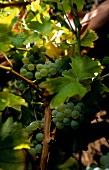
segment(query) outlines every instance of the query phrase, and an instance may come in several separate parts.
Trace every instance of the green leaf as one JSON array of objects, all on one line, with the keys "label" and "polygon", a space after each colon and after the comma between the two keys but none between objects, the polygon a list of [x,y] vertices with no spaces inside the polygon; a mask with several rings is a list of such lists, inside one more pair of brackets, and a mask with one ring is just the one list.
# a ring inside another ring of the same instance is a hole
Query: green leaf
[{"label": "green leaf", "polygon": [[78,163],[76,159],[72,157],[69,157],[71,158],[67,158],[69,159],[67,160],[62,164],[58,165],[58,169],[64,169],[72,167],[72,166],[76,166],[75,169],[78,169]]},{"label": "green leaf", "polygon": [[52,32],[54,25],[53,27],[53,23],[49,20],[50,19],[46,17],[46,18],[41,17],[41,19],[42,23],[40,23],[37,21],[32,21],[29,23],[27,25],[29,29],[36,30],[36,31],[41,33],[44,34],[48,34]]},{"label": "green leaf", "polygon": [[95,31],[91,30],[88,30],[86,34],[82,39],[81,42],[81,46],[93,48],[94,46],[93,40],[94,41],[98,39],[97,33],[96,35]]},{"label": "green leaf", "polygon": [[0,170],[15,170],[13,169],[18,170],[24,170],[25,166],[25,156],[24,151],[20,150],[11,150],[5,149],[7,150],[0,150]]},{"label": "green leaf", "polygon": [[69,13],[71,10],[71,6],[69,4],[69,0],[64,0],[60,3],[61,2],[56,3],[58,4],[58,10],[62,10],[62,12],[64,8],[65,13]]},{"label": "green leaf", "polygon": [[100,66],[99,66],[97,61],[93,61],[92,59],[87,56],[85,56],[82,58],[78,56],[74,57],[76,58],[72,58],[72,62],[71,65],[72,69],[67,70],[63,71],[62,75],[65,77],[51,78],[53,79],[46,79],[46,82],[42,82],[39,86],[41,88],[46,88],[49,92],[50,94],[57,93],[53,98],[51,102],[51,108],[57,107],[57,106],[62,104],[68,97],[73,97],[71,96],[79,95],[81,99],[87,92],[87,89],[79,82],[81,81],[94,78],[95,77],[94,73],[99,73],[100,71]]},{"label": "green leaf", "polygon": [[1,99],[0,103],[2,101],[1,105],[2,104],[1,106],[0,104],[0,111],[4,110],[5,107],[11,107],[19,111],[21,110],[21,105],[27,106],[27,104],[24,99],[23,99],[19,96],[17,96],[11,93],[7,92],[0,92],[0,101]]},{"label": "green leaf", "polygon": [[77,10],[82,10],[84,5],[84,0],[71,0],[71,2],[77,5]]},{"label": "green leaf", "polygon": [[29,149],[30,143],[28,139],[24,139],[23,136],[22,125],[20,123],[14,122],[12,117],[9,117],[1,127],[0,132],[0,169],[5,170],[9,170],[13,169],[20,170],[24,170],[25,164],[25,152],[24,154],[23,150],[17,150],[13,149],[15,148],[22,145],[23,147],[21,148],[27,148],[27,145]]},{"label": "green leaf", "polygon": [[24,40],[20,32],[19,34],[11,36],[9,38],[12,42],[13,45],[17,47],[22,47],[23,40]]},{"label": "green leaf", "polygon": [[58,77],[60,78],[48,79],[47,80],[47,81],[40,84],[39,86],[42,88],[46,88],[51,94],[56,93],[57,93],[51,101],[50,106],[52,107],[50,108],[54,108],[60,105],[69,97],[75,96],[76,95],[80,95],[78,96],[83,97],[87,92],[86,88],[81,84],[78,82],[73,81],[73,79],[65,77]]},{"label": "green leaf", "polygon": [[33,32],[35,33],[30,33],[26,36],[25,37],[25,42],[24,40],[23,44],[26,45],[29,43],[39,42],[41,39],[39,35],[40,34]]},{"label": "green leaf", "polygon": [[100,65],[98,61],[95,61],[88,57],[89,56],[84,55],[82,58],[78,56],[77,55],[74,59],[73,57],[72,60],[71,67],[73,68],[67,71],[64,71],[62,75],[65,76],[67,76],[72,77],[72,78],[77,80],[77,81],[90,79],[96,77],[95,74],[96,73],[98,73],[98,75],[101,71]]}]

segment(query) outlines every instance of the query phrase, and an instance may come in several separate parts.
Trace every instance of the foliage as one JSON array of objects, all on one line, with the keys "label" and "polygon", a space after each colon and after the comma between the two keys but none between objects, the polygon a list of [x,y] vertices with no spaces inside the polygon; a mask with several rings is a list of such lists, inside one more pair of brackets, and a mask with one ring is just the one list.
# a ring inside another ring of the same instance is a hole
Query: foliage
[{"label": "foliage", "polygon": [[[64,170],[83,169],[84,167],[73,155],[85,149],[87,141],[88,140],[80,135],[82,130],[83,133],[86,129],[96,117],[96,113],[102,109],[101,102],[105,102],[105,96],[108,96],[109,86],[107,79],[109,75],[108,56],[104,56],[104,59],[98,60],[99,56],[95,57],[86,55],[87,48],[89,49],[94,48],[94,42],[99,38],[96,32],[89,29],[83,38],[81,38],[80,33],[80,22],[77,14],[80,9],[81,11],[84,5],[84,0],[57,0],[53,1],[43,0],[44,1],[37,0],[31,2],[21,1],[16,2],[12,1],[8,5],[8,1],[2,4],[6,7],[0,11],[0,75],[2,80],[0,80],[0,109],[1,113],[0,120],[0,170],[15,170],[13,169],[28,170],[38,169],[45,170],[56,170],[60,169]],[[74,21],[75,29],[71,26],[67,14],[72,12]],[[107,163],[101,163],[101,167],[109,168]],[[65,18],[67,19],[67,23],[65,22]],[[107,161],[108,156],[106,156]]]}]

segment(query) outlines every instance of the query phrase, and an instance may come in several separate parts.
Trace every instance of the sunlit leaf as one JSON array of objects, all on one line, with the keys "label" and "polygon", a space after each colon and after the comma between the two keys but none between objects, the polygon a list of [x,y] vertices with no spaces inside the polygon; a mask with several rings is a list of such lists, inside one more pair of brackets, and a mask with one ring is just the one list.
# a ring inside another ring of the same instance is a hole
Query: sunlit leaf
[{"label": "sunlit leaf", "polygon": [[101,70],[101,68],[98,61],[95,61],[93,60],[89,57],[85,55],[81,58],[78,56],[77,56],[74,58],[72,58],[72,62],[71,65],[72,69],[63,72],[63,74],[65,77],[67,72],[67,76],[69,73],[73,79],[74,77],[77,81],[82,80],[90,79],[96,76],[95,75],[94,73],[98,73],[99,74]]},{"label": "sunlit leaf", "polygon": [[86,34],[82,39],[81,42],[81,46],[93,48],[94,46],[93,40],[94,41],[98,39],[97,33],[96,35],[95,31],[91,30],[88,30]]},{"label": "sunlit leaf", "polygon": [[22,43],[25,45],[29,44],[27,43],[32,43],[39,42],[41,39],[38,33],[34,32],[35,33],[30,33],[26,35],[28,36],[25,36],[25,41]]},{"label": "sunlit leaf", "polygon": [[[4,104],[4,108],[6,106],[7,107],[11,107],[15,109],[20,111],[21,109],[21,105],[27,106],[27,104],[24,99],[23,99],[19,96],[17,96],[11,93],[5,92],[0,92],[0,98],[3,103],[1,104]],[[0,110],[2,111],[3,110],[3,106],[0,105]]]},{"label": "sunlit leaf", "polygon": [[37,1],[33,1],[31,4],[31,10],[35,12],[35,11],[40,10],[41,6],[40,5],[40,0],[35,0]]},{"label": "sunlit leaf", "polygon": [[62,49],[61,48],[57,48],[53,43],[49,42],[48,42],[45,44],[46,48],[46,52],[47,56],[49,56],[51,58],[59,58],[59,57],[62,53]]},{"label": "sunlit leaf", "polygon": [[17,47],[22,47],[23,39],[22,35],[21,34],[21,33],[14,35],[8,38],[12,41],[12,44]]},{"label": "sunlit leaf", "polygon": [[52,32],[54,25],[53,27],[53,23],[49,20],[50,19],[46,17],[46,18],[41,17],[42,24],[37,21],[32,21],[29,23],[27,25],[29,29],[36,30],[36,31],[41,33],[44,34],[48,34]]}]

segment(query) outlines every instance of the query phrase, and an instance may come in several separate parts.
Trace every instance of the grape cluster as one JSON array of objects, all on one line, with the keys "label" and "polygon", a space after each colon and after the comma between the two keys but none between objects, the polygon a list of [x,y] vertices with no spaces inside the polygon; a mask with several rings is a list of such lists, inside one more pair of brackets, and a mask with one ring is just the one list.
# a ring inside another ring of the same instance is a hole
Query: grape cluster
[{"label": "grape cluster", "polygon": [[35,73],[35,77],[37,80],[43,78],[41,77],[46,77],[46,76],[50,77],[57,74],[57,73],[60,69],[62,66],[62,61],[60,59],[56,59],[54,63],[50,61],[45,62],[45,64],[37,64],[36,68],[37,70]]},{"label": "grape cluster", "polygon": [[[41,46],[39,50],[38,48],[38,60],[37,58],[36,60],[37,56],[33,56],[33,54],[29,55],[28,55],[22,59],[23,65],[20,69],[20,74],[28,79],[33,80],[39,80],[45,77],[51,77],[57,74],[62,66],[62,60],[60,59],[56,59],[55,62],[47,61],[46,60],[45,51],[46,53],[46,48],[47,47],[43,46],[42,47]],[[18,80],[16,83],[17,86],[19,90],[23,91],[25,88],[26,87],[27,87],[23,80],[20,81]]]},{"label": "grape cluster", "polygon": [[102,168],[109,168],[109,151],[106,155],[102,155],[100,158],[100,164]]},{"label": "grape cluster", "polygon": [[[33,143],[33,147],[31,147],[28,151],[31,155],[36,156],[36,155],[41,153],[42,149],[42,142],[44,138],[44,134],[40,131],[40,126],[42,126],[43,120],[43,119],[40,121],[35,121],[31,122],[28,126],[27,125],[23,134],[24,138],[30,138],[31,140],[32,145]],[[32,134],[34,133],[35,135]]]},{"label": "grape cluster", "polygon": [[52,120],[54,124],[55,124],[58,129],[61,129],[65,127],[63,126],[70,126],[74,129],[77,129],[79,127],[80,123],[82,123],[84,119],[84,117],[81,113],[82,109],[84,105],[85,104],[81,103],[80,102],[75,105],[73,104],[75,103],[69,102],[67,103],[57,107],[54,111],[53,109],[51,113],[52,115]]}]

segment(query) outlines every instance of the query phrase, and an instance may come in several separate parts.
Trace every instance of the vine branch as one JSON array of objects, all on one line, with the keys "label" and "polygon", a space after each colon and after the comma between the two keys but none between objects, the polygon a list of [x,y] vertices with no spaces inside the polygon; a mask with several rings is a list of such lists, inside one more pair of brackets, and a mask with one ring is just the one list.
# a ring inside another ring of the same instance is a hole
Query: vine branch
[{"label": "vine branch", "polygon": [[47,168],[49,157],[49,149],[50,135],[50,131],[51,119],[51,115],[50,106],[48,106],[45,108],[45,112],[44,121],[45,119],[44,124],[44,136],[43,145],[41,158],[40,165],[40,169],[43,170],[47,170]]}]

